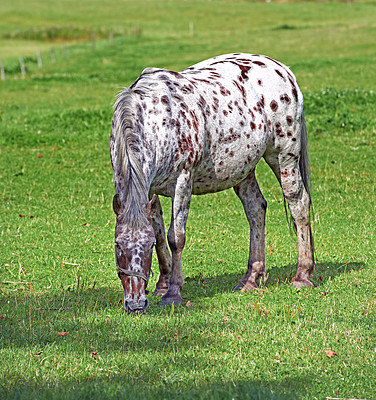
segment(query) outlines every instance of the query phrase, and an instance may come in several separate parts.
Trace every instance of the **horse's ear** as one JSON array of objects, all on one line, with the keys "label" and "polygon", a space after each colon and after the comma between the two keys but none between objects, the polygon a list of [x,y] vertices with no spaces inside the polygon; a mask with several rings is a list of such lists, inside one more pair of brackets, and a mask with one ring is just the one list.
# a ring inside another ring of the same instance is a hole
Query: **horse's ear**
[{"label": "horse's ear", "polygon": [[151,200],[146,204],[145,209],[146,214],[149,218],[153,218],[154,217],[156,212],[160,205],[159,199],[157,195],[155,194],[154,194]]},{"label": "horse's ear", "polygon": [[113,209],[114,211],[117,216],[120,215],[123,209],[123,206],[120,200],[119,194],[115,194],[115,196],[113,198]]}]

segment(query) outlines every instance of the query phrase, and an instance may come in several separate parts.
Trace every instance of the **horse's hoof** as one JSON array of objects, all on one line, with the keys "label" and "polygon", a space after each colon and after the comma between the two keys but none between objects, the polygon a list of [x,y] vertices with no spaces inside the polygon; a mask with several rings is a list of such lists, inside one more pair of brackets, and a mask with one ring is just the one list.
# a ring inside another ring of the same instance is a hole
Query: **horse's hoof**
[{"label": "horse's hoof", "polygon": [[256,283],[253,283],[249,282],[245,283],[239,282],[237,286],[234,289],[234,291],[246,292],[254,290],[258,290],[258,287]]},{"label": "horse's hoof", "polygon": [[176,295],[174,296],[168,297],[164,296],[162,297],[161,306],[172,305],[172,304],[177,305],[178,305],[183,303],[183,300],[181,296],[180,295]]},{"label": "horse's hoof", "polygon": [[304,287],[314,287],[314,286],[309,280],[305,280],[301,279],[302,280],[295,280],[292,282],[292,286],[294,289],[298,289]]}]

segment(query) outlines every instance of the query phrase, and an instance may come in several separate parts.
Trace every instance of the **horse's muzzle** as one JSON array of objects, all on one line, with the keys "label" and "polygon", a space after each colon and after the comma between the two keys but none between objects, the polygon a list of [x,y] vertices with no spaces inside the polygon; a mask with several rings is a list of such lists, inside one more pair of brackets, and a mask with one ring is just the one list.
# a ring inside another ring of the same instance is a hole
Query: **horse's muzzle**
[{"label": "horse's muzzle", "polygon": [[144,295],[142,295],[138,301],[131,299],[125,299],[124,297],[123,302],[124,308],[128,313],[133,314],[145,314],[149,304],[149,302],[148,298]]}]

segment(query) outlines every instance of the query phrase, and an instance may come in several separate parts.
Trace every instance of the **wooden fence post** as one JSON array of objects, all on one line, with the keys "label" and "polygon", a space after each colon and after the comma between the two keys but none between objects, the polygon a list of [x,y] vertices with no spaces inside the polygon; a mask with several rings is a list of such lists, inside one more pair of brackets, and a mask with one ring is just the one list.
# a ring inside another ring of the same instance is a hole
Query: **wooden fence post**
[{"label": "wooden fence post", "polygon": [[5,81],[5,73],[3,64],[0,60],[1,77],[1,80],[4,81]]},{"label": "wooden fence post", "polygon": [[190,22],[189,26],[189,30],[190,36],[194,36],[194,23],[192,22]]},{"label": "wooden fence post", "polygon": [[26,73],[26,71],[24,61],[22,56],[19,57],[20,65],[21,73],[23,78],[25,77]]},{"label": "wooden fence post", "polygon": [[51,49],[51,61],[54,65],[56,63],[56,59],[55,50],[53,46]]},{"label": "wooden fence post", "polygon": [[96,46],[95,39],[95,33],[93,30],[91,33],[92,49],[93,50],[95,50]]},{"label": "wooden fence post", "polygon": [[112,29],[109,34],[109,39],[110,45],[113,45],[114,35]]},{"label": "wooden fence post", "polygon": [[37,52],[37,57],[38,67],[41,68],[42,68],[43,64],[42,66],[42,60],[41,55],[39,49]]}]

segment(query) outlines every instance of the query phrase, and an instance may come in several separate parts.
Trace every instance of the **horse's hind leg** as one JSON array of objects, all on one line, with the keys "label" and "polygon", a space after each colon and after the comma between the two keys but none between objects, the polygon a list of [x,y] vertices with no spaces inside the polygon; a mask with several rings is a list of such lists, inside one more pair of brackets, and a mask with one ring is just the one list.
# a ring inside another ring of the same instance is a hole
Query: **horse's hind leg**
[{"label": "horse's hind leg", "polygon": [[151,213],[151,217],[153,228],[155,234],[156,240],[156,249],[158,260],[160,274],[153,296],[163,295],[167,292],[168,286],[168,281],[171,274],[172,268],[172,262],[170,253],[167,244],[162,209],[159,199],[156,195],[153,199],[153,208]]},{"label": "horse's hind leg", "polygon": [[235,290],[245,291],[257,289],[257,280],[260,276],[265,274],[265,256],[264,252],[265,248],[265,216],[267,204],[259,188],[255,175],[253,171],[248,177],[236,186],[234,188],[235,192],[242,202],[250,227],[250,246],[248,266],[247,272],[237,285]]},{"label": "horse's hind leg", "polygon": [[305,186],[306,179],[301,175],[306,172],[302,171],[297,158],[291,153],[282,151],[265,157],[266,161],[273,170],[279,181],[288,204],[293,221],[296,229],[298,245],[298,266],[297,273],[293,281],[293,287],[298,288],[304,286],[313,286],[310,280],[311,275],[315,268],[314,257],[314,246],[310,223],[310,196]]},{"label": "horse's hind leg", "polygon": [[[296,275],[293,282],[293,287],[298,288],[304,286],[313,286],[310,280],[311,275],[315,269],[314,256],[314,246],[310,223],[310,197],[302,182],[296,192],[291,195],[291,186],[298,186],[289,180],[282,178],[282,187],[286,187],[283,193],[288,193],[289,198],[285,195],[287,199],[289,207],[296,229],[298,245],[298,267]],[[300,172],[297,174],[299,179]]]}]

